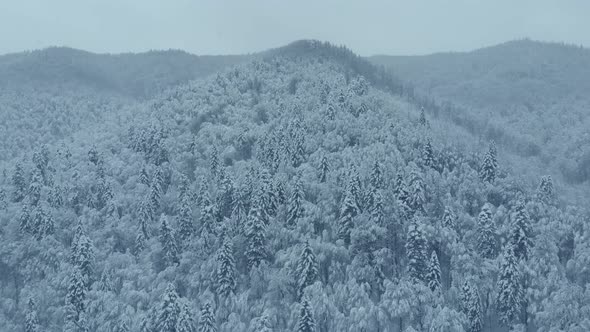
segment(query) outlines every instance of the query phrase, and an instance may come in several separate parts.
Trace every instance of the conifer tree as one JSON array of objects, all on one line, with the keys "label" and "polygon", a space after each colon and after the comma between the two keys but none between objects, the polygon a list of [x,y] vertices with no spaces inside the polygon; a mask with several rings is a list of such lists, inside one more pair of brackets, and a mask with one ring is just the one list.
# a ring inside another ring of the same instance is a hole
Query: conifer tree
[{"label": "conifer tree", "polygon": [[259,184],[255,194],[257,198],[261,204],[261,209],[263,219],[266,225],[268,223],[268,217],[273,216],[275,213],[273,201],[275,201],[274,193],[272,183],[271,175],[266,168],[262,168],[259,173]]},{"label": "conifer tree", "polygon": [[384,207],[383,196],[381,192],[381,190],[375,190],[373,193],[371,215],[372,220],[378,225],[383,225],[384,221]]},{"label": "conifer tree", "polygon": [[145,199],[140,205],[138,213],[139,223],[139,230],[145,240],[149,239],[151,236],[151,223],[153,222],[154,214],[153,210],[151,208],[151,204]]},{"label": "conifer tree", "polygon": [[319,180],[321,183],[325,183],[327,181],[328,175],[330,171],[330,166],[327,157],[324,155],[321,160],[319,170]]},{"label": "conifer tree", "polygon": [[150,207],[154,214],[157,214],[160,208],[161,200],[163,193],[162,185],[163,183],[163,177],[161,169],[157,168],[154,174],[154,177],[151,183],[150,190]]},{"label": "conifer tree", "polygon": [[326,118],[330,121],[331,121],[335,120],[336,114],[336,110],[333,104],[331,103],[329,103],[326,108]]},{"label": "conifer tree", "polygon": [[532,244],[530,219],[524,203],[522,200],[516,203],[516,209],[512,226],[511,235],[511,242],[513,246],[515,257],[519,260],[527,260],[530,255]]},{"label": "conifer tree", "polygon": [[425,190],[423,181],[421,176],[417,170],[413,170],[410,175],[410,179],[409,188],[406,204],[410,208],[412,213],[414,214],[418,212],[424,212],[425,196]]},{"label": "conifer tree", "polygon": [[220,194],[218,198],[218,205],[219,209],[218,213],[223,217],[230,217],[232,210],[234,198],[234,184],[232,180],[226,173],[222,168],[220,171]]},{"label": "conifer tree", "polygon": [[551,175],[541,176],[541,181],[538,190],[537,195],[540,200],[545,203],[551,203],[555,199],[555,195],[553,181]]},{"label": "conifer tree", "polygon": [[20,202],[25,198],[27,190],[26,187],[26,183],[25,174],[21,163],[16,163],[14,172],[12,176],[12,184],[14,188],[13,195],[13,200],[16,202]]},{"label": "conifer tree", "polygon": [[195,323],[190,311],[189,305],[184,300],[180,306],[180,310],[175,332],[196,332]]},{"label": "conifer tree", "polygon": [[350,178],[347,189],[351,194],[357,208],[358,212],[363,212],[364,203],[364,199],[363,195],[361,182],[359,174],[355,166],[352,166],[350,172]]},{"label": "conifer tree", "polygon": [[303,194],[303,186],[300,177],[296,177],[295,184],[292,193],[289,199],[289,204],[288,208],[287,221],[286,223],[288,227],[294,227],[297,223],[298,219],[303,215],[303,208],[302,204],[304,192]]},{"label": "conifer tree", "polygon": [[68,289],[66,297],[66,303],[68,311],[67,317],[68,321],[72,323],[77,324],[80,319],[81,314],[83,314],[86,307],[87,283],[84,277],[81,272],[78,268],[74,268],[70,277],[69,282]]},{"label": "conifer tree", "polygon": [[395,195],[398,201],[403,202],[407,201],[408,197],[408,193],[406,184],[405,183],[404,179],[401,173],[397,173],[393,192]]},{"label": "conifer tree", "polygon": [[159,332],[177,332],[177,325],[179,318],[181,310],[179,299],[176,289],[173,284],[169,283],[163,295],[162,303],[156,317],[155,326],[155,330]]},{"label": "conifer tree", "polygon": [[88,283],[87,285],[88,287],[92,276],[93,271],[94,251],[91,239],[83,232],[83,230],[80,223],[79,225],[72,243],[72,249],[71,256],[72,264],[77,267],[80,271],[84,279]]},{"label": "conifer tree", "polygon": [[150,186],[150,182],[149,175],[146,168],[144,167],[143,166],[140,175],[140,183],[141,183],[147,186]]},{"label": "conifer tree", "polygon": [[303,296],[303,292],[306,287],[312,284],[317,280],[318,276],[318,265],[316,257],[308,241],[307,241],[301,254],[297,264],[295,274],[296,274],[297,292],[297,296],[299,300]]},{"label": "conifer tree", "polygon": [[29,201],[32,206],[37,206],[41,197],[42,181],[41,175],[38,171],[34,171],[33,174],[32,178],[31,183],[28,190],[28,195]]},{"label": "conifer tree", "polygon": [[385,188],[384,187],[383,182],[383,176],[380,163],[376,160],[372,168],[370,180],[371,186],[376,190]]},{"label": "conifer tree", "polygon": [[211,175],[215,178],[217,178],[219,171],[220,164],[218,152],[217,147],[214,145],[211,150],[209,158]]},{"label": "conifer tree", "polygon": [[214,203],[212,203],[207,192],[204,192],[202,197],[201,206],[200,222],[201,228],[201,232],[205,232],[207,234],[216,234],[217,232],[216,222],[217,218],[216,214],[216,207]]},{"label": "conifer tree", "polygon": [[179,264],[178,249],[175,237],[174,232],[168,223],[167,219],[163,214],[161,218],[160,241],[162,245],[164,260],[167,266]]},{"label": "conifer tree", "polygon": [[477,238],[479,251],[482,257],[490,259],[496,257],[496,248],[497,244],[496,237],[496,232],[489,204],[486,203],[483,207],[478,217],[477,230],[478,228],[478,234]]},{"label": "conifer tree", "polygon": [[445,207],[444,214],[443,213],[442,223],[443,227],[449,228],[450,229],[454,229],[456,225],[455,226],[456,220],[456,216],[450,207]]},{"label": "conifer tree", "polygon": [[496,148],[494,142],[491,142],[487,153],[485,154],[483,162],[480,168],[480,178],[485,182],[492,183],[496,180],[497,166],[498,168],[497,161],[497,155]]},{"label": "conifer tree", "polygon": [[406,243],[406,252],[408,260],[408,271],[411,278],[414,282],[421,282],[425,281],[425,276],[427,264],[426,247],[426,241],[421,228],[417,220],[415,218],[408,227],[408,233]]},{"label": "conifer tree", "polygon": [[34,221],[33,232],[38,240],[40,240],[45,237],[54,233],[54,221],[51,215],[41,206],[37,206],[35,212]]},{"label": "conifer tree", "polygon": [[301,304],[301,308],[297,325],[297,332],[316,332],[316,325],[311,306],[308,300],[304,299]]},{"label": "conifer tree", "polygon": [[21,210],[19,217],[19,228],[21,232],[26,233],[31,233],[33,232],[33,228],[34,226],[31,217],[29,206],[27,203],[24,203]]},{"label": "conifer tree", "polygon": [[515,257],[514,248],[511,244],[508,244],[503,256],[500,268],[500,273],[497,284],[498,292],[496,303],[497,303],[497,309],[501,322],[508,325],[514,321],[520,315],[523,292],[521,285],[521,277],[516,256]]},{"label": "conifer tree", "polygon": [[180,239],[185,243],[194,234],[195,228],[193,221],[191,204],[189,195],[185,194],[181,197],[178,219],[178,223],[180,228],[179,233]]},{"label": "conifer tree", "polygon": [[351,231],[354,225],[353,218],[357,215],[358,211],[358,207],[355,200],[353,192],[349,188],[344,195],[344,200],[341,209],[340,217],[338,221],[338,238],[342,239],[346,245],[350,245],[350,237]]},{"label": "conifer tree", "polygon": [[213,311],[210,303],[205,303],[201,310],[201,313],[198,326],[198,332],[215,332],[217,331],[216,327],[216,323]]},{"label": "conifer tree", "polygon": [[427,125],[427,119],[426,119],[424,107],[422,107],[420,111],[419,124],[424,127]]},{"label": "conifer tree", "polygon": [[465,280],[462,290],[462,308],[467,318],[467,332],[482,332],[482,312],[481,308],[480,299],[476,288],[472,284]]},{"label": "conifer tree", "polygon": [[231,293],[235,291],[236,285],[236,270],[233,251],[233,244],[229,236],[225,236],[223,243],[217,254],[216,286],[217,294],[223,297],[227,297]]},{"label": "conifer tree", "polygon": [[422,162],[424,166],[429,167],[434,167],[435,162],[434,161],[434,154],[432,145],[431,140],[430,138],[427,138],[426,142],[424,145],[422,152]]},{"label": "conifer tree", "polygon": [[249,213],[248,219],[246,224],[245,233],[247,241],[246,257],[250,268],[258,266],[262,261],[267,259],[266,240],[266,224],[264,219],[260,201],[256,199]]},{"label": "conifer tree", "polygon": [[428,270],[426,275],[426,279],[428,286],[433,292],[437,292],[441,290],[441,274],[439,260],[437,255],[435,251],[432,251],[430,259],[428,266]]},{"label": "conifer tree", "polygon": [[36,304],[33,298],[31,297],[28,301],[26,313],[25,318],[25,332],[40,332],[40,329]]}]

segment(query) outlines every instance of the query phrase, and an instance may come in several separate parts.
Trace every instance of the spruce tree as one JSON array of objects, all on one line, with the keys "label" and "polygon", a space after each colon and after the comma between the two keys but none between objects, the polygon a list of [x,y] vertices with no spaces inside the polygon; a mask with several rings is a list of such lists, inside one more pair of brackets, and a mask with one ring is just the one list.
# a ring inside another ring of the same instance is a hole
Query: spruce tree
[{"label": "spruce tree", "polygon": [[266,224],[264,220],[261,204],[258,198],[253,204],[249,214],[245,229],[245,233],[247,242],[246,257],[250,268],[257,267],[262,261],[267,259],[266,240]]},{"label": "spruce tree", "polygon": [[154,212],[151,208],[151,205],[147,199],[140,203],[138,214],[139,222],[139,230],[143,238],[147,240],[151,237],[151,225],[153,221],[154,217]]},{"label": "spruce tree", "polygon": [[41,198],[42,180],[41,176],[39,172],[35,170],[32,177],[31,183],[28,190],[28,195],[29,201],[32,206],[37,206]]},{"label": "spruce tree", "polygon": [[383,176],[380,163],[376,160],[372,167],[370,181],[372,187],[377,190],[379,189],[383,189],[384,187],[384,183]]},{"label": "spruce tree", "polygon": [[200,220],[201,229],[201,233],[210,234],[217,234],[217,225],[216,227],[217,216],[216,207],[214,203],[212,203],[207,192],[204,192],[202,197],[201,206]]},{"label": "spruce tree", "polygon": [[303,213],[303,208],[302,204],[304,192],[303,194],[303,186],[300,177],[297,177],[292,193],[289,199],[289,204],[288,208],[287,221],[286,223],[288,227],[294,227],[297,223],[298,219],[302,217]]},{"label": "spruce tree", "polygon": [[419,212],[424,212],[425,196],[425,189],[424,184],[422,178],[420,174],[417,170],[413,170],[410,175],[410,179],[408,195],[406,200],[406,204],[411,210],[412,214]]},{"label": "spruce tree", "polygon": [[297,264],[295,274],[296,274],[297,292],[297,296],[299,300],[303,296],[303,292],[306,287],[312,284],[317,280],[318,276],[318,265],[316,257],[308,241],[307,241],[301,254]]},{"label": "spruce tree", "polygon": [[180,310],[175,332],[196,332],[195,323],[190,311],[189,305],[184,300],[180,306]]},{"label": "spruce tree", "polygon": [[513,221],[511,233],[511,242],[514,248],[514,255],[519,260],[527,260],[530,255],[532,244],[530,219],[524,203],[522,200],[516,203],[516,210]]},{"label": "spruce tree", "polygon": [[179,233],[180,239],[184,242],[191,238],[194,233],[195,229],[192,213],[191,203],[189,195],[185,194],[181,196],[180,205],[178,219],[178,223],[180,228]]},{"label": "spruce tree", "polygon": [[175,288],[173,284],[169,283],[163,295],[162,303],[156,317],[155,326],[155,330],[159,332],[177,332],[177,324],[180,315],[181,309],[178,295]]},{"label": "spruce tree", "polygon": [[23,169],[22,164],[16,163],[14,172],[12,176],[12,184],[14,188],[13,191],[13,199],[16,203],[22,201],[25,197],[27,192],[26,185],[25,173]]},{"label": "spruce tree", "polygon": [[495,181],[497,173],[497,154],[495,144],[491,142],[487,153],[485,154],[483,162],[480,168],[480,178],[485,182],[492,183]]},{"label": "spruce tree", "polygon": [[503,257],[500,267],[500,273],[497,284],[498,292],[496,303],[500,320],[503,324],[508,325],[518,318],[521,310],[523,291],[521,285],[521,275],[518,266],[517,256],[515,256],[514,247],[510,244],[508,244],[503,256]]},{"label": "spruce tree", "polygon": [[372,200],[371,217],[374,222],[378,225],[383,225],[384,223],[384,207],[383,196],[381,192],[381,190],[377,189],[379,190],[375,190],[372,194],[373,196]]},{"label": "spruce tree", "polygon": [[161,218],[160,241],[162,245],[165,264],[168,266],[179,264],[179,259],[178,254],[179,254],[174,232],[168,223],[167,218],[162,214]]},{"label": "spruce tree", "polygon": [[338,238],[344,240],[345,245],[350,245],[350,237],[351,231],[354,225],[353,218],[357,215],[358,211],[358,207],[355,200],[353,192],[349,188],[344,195],[344,200],[342,204],[340,215],[338,222]]},{"label": "spruce tree", "polygon": [[144,167],[143,166],[140,175],[140,183],[141,183],[147,186],[150,186],[150,182],[149,175],[146,168]]},{"label": "spruce tree", "polygon": [[226,297],[235,291],[236,285],[236,270],[233,249],[233,244],[229,236],[225,236],[223,243],[217,254],[216,286],[217,294],[223,297]]},{"label": "spruce tree", "polygon": [[80,224],[79,225],[72,243],[72,249],[71,256],[72,264],[76,266],[80,271],[84,279],[88,283],[87,286],[89,286],[93,272],[94,250],[93,247],[92,242],[88,236],[84,233],[82,228]]},{"label": "spruce tree", "polygon": [[321,183],[325,183],[327,181],[328,175],[330,171],[330,166],[327,157],[324,155],[321,160],[319,170],[319,174],[318,178]]},{"label": "spruce tree", "polygon": [[25,318],[25,332],[40,332],[40,329],[36,304],[33,298],[31,297],[28,301],[26,313]]},{"label": "spruce tree", "polygon": [[33,233],[39,241],[45,237],[53,234],[55,229],[54,228],[54,221],[52,217],[46,210],[46,209],[41,206],[37,206],[35,212],[34,220]]},{"label": "spruce tree", "polygon": [[297,332],[316,332],[316,325],[311,306],[308,300],[302,300],[301,307],[299,317],[297,325]]},{"label": "spruce tree", "polygon": [[539,199],[543,202],[547,204],[553,202],[555,198],[555,195],[553,181],[551,175],[541,176],[541,181],[538,190],[537,195]]},{"label": "spruce tree", "polygon": [[427,264],[426,244],[426,240],[423,234],[421,227],[415,218],[408,227],[408,233],[406,243],[406,251],[408,262],[408,271],[411,279],[415,282],[421,282],[425,281],[425,276]]},{"label": "spruce tree", "polygon": [[443,213],[442,223],[443,227],[445,227],[449,229],[455,229],[456,220],[456,216],[450,207],[445,207],[444,214]]},{"label": "spruce tree", "polygon": [[67,320],[72,323],[77,324],[80,318],[80,315],[85,311],[86,305],[87,286],[87,282],[81,272],[78,268],[74,268],[70,277],[69,282],[66,298],[66,303],[68,311]]},{"label": "spruce tree", "polygon": [[478,249],[480,253],[483,258],[491,259],[496,257],[496,248],[497,244],[496,237],[496,232],[489,204],[486,203],[483,207],[478,217],[477,230],[478,231],[477,242]]},{"label": "spruce tree", "polygon": [[441,274],[439,260],[437,255],[435,251],[432,251],[430,259],[426,276],[426,280],[429,288],[434,292],[437,292],[441,290]]},{"label": "spruce tree", "polygon": [[364,199],[362,190],[362,186],[359,174],[355,166],[352,166],[350,172],[350,178],[347,189],[351,194],[357,208],[358,212],[363,212],[364,203]]},{"label": "spruce tree", "polygon": [[426,119],[424,107],[422,107],[420,111],[419,124],[424,127],[427,125],[427,119]]},{"label": "spruce tree", "polygon": [[215,316],[210,303],[204,303],[206,304],[202,307],[198,327],[198,332],[217,332],[216,325]]},{"label": "spruce tree", "polygon": [[214,145],[211,150],[209,158],[211,175],[215,178],[217,178],[219,171],[220,164],[218,152],[217,147]]},{"label": "spruce tree", "polygon": [[153,213],[157,214],[160,208],[161,198],[163,194],[162,184],[163,184],[162,172],[160,168],[157,168],[154,174],[154,177],[151,183],[150,190],[150,208]]},{"label": "spruce tree", "polygon": [[26,233],[32,233],[34,225],[33,224],[30,209],[28,204],[24,203],[21,210],[19,217],[19,228],[21,232]]},{"label": "spruce tree", "polygon": [[217,205],[219,207],[219,211],[216,211],[223,217],[230,217],[231,215],[233,204],[235,192],[234,184],[231,178],[227,175],[225,171],[220,171],[220,193],[217,199],[218,202]]},{"label": "spruce tree", "polygon": [[429,167],[434,167],[435,163],[434,158],[434,154],[432,145],[431,140],[429,137],[424,145],[422,152],[422,162],[424,166]]},{"label": "spruce tree", "polygon": [[482,332],[482,311],[481,307],[480,300],[477,289],[473,285],[466,280],[462,289],[462,309],[467,318],[467,332]]}]

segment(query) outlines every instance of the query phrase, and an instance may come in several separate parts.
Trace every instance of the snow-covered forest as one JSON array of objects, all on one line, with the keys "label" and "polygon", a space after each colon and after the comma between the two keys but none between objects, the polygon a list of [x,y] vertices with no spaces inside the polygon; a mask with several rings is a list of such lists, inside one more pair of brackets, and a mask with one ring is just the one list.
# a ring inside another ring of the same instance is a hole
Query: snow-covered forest
[{"label": "snow-covered forest", "polygon": [[[358,332],[527,332],[590,331],[590,228],[587,207],[569,199],[575,195],[536,162],[514,151],[506,141],[496,142],[449,116],[440,115],[402,80],[347,49],[315,41],[303,41],[245,58],[215,59],[216,73],[197,70],[189,77],[183,71],[149,76],[131,88],[129,78],[106,80],[104,63],[94,86],[47,90],[28,83],[48,77],[26,77],[27,91],[3,89],[0,102],[0,331],[225,332],[235,331]],[[53,86],[68,81],[48,74]],[[513,127],[505,126],[506,134],[522,135]],[[78,83],[90,76],[74,71]]]}]

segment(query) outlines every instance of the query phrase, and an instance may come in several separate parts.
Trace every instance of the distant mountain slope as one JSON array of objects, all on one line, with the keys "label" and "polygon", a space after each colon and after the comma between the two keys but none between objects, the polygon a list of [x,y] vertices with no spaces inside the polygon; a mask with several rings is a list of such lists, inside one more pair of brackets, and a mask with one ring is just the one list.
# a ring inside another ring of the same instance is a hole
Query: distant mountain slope
[{"label": "distant mountain slope", "polygon": [[[507,146],[517,141],[527,141],[528,148],[517,149],[520,154],[539,157],[560,171],[570,183],[590,179],[590,138],[587,133],[590,121],[590,50],[574,46],[525,40],[520,40],[465,53],[446,53],[423,56],[374,56],[369,59],[374,63],[386,66],[402,79],[414,85],[418,93],[431,96],[440,101],[448,102],[465,108],[478,132],[488,138],[495,138]],[[510,135],[497,135],[506,131],[514,133]]]},{"label": "distant mountain slope", "polygon": [[0,56],[0,87],[4,89],[19,90],[27,89],[56,90],[67,88],[85,88],[107,93],[119,94],[128,97],[143,99],[150,97],[169,87],[212,74],[226,67],[247,61],[248,55],[222,56],[197,56],[181,51],[172,50],[166,51],[156,51],[134,54],[97,54],[64,47],[54,47],[41,50]]}]

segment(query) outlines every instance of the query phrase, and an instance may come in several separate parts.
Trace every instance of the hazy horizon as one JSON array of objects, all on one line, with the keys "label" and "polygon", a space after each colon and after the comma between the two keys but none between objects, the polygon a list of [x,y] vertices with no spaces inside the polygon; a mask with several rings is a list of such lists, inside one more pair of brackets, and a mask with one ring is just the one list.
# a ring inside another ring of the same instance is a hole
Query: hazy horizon
[{"label": "hazy horizon", "polygon": [[562,3],[547,1],[525,1],[514,4],[505,0],[487,4],[458,1],[448,4],[420,1],[408,3],[373,0],[367,3],[342,3],[332,0],[319,3],[308,1],[293,3],[277,3],[265,0],[247,4],[236,1],[219,3],[211,1],[196,2],[184,1],[164,4],[158,1],[126,2],[111,0],[84,4],[70,0],[60,0],[49,3],[37,0],[26,0],[3,4],[0,9],[0,36],[4,42],[0,45],[0,55],[47,48],[53,46],[64,46],[96,53],[139,53],[151,50],[176,49],[199,55],[224,55],[253,53],[282,46],[299,39],[316,39],[346,46],[362,56],[381,55],[422,55],[445,52],[464,52],[523,38],[551,42],[561,42],[589,47],[590,37],[583,32],[590,30],[590,23],[585,18],[585,13],[590,12],[590,3],[582,1]]}]

